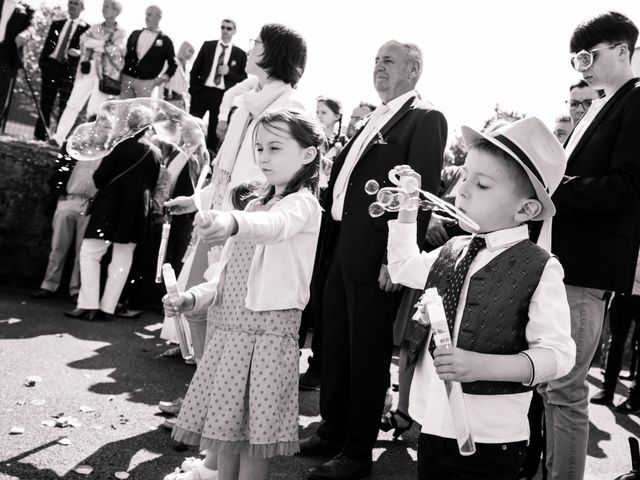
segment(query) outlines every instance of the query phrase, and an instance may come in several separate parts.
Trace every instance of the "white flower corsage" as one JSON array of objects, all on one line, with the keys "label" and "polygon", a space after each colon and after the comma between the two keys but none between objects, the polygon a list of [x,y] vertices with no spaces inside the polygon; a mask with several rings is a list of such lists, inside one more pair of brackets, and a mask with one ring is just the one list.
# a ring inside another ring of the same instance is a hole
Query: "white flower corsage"
[{"label": "white flower corsage", "polygon": [[377,131],[372,143],[374,145],[386,145],[387,143],[386,139],[384,137],[379,130]]},{"label": "white flower corsage", "polygon": [[164,44],[163,43],[162,39],[157,39],[155,42],[155,46],[160,47]]},{"label": "white flower corsage", "polygon": [[232,60],[231,63],[231,67],[232,67],[236,66],[237,62],[234,60]]}]

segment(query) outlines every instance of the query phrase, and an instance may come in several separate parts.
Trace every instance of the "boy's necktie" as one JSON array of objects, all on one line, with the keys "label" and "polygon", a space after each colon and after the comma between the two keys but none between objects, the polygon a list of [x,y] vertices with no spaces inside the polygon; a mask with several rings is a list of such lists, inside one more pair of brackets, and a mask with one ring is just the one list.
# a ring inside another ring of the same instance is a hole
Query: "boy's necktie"
[{"label": "boy's necktie", "polygon": [[214,76],[214,85],[218,86],[221,82],[222,78],[222,75],[218,73],[219,67],[220,67],[224,64],[226,48],[229,46],[222,44],[221,45],[221,52],[218,59],[216,68],[216,72]]},{"label": "boy's necktie", "polygon": [[[463,284],[468,272],[470,265],[480,250],[486,247],[486,243],[483,237],[476,236],[471,241],[468,246],[466,253],[455,268],[450,280],[448,286],[443,295],[443,305],[449,329],[453,340],[453,330],[460,296]],[[432,339],[430,346],[430,351],[432,355],[435,348],[435,344]]]}]

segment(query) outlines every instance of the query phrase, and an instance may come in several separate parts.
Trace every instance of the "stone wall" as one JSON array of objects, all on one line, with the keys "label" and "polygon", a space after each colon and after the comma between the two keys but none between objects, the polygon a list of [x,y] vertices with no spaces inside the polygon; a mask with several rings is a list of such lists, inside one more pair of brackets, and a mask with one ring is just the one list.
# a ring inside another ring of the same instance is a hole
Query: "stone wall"
[{"label": "stone wall", "polygon": [[36,288],[41,281],[45,271],[49,252],[51,231],[50,220],[41,211],[42,201],[47,191],[46,182],[55,162],[55,150],[41,142],[19,140],[8,136],[0,135],[0,284]]}]

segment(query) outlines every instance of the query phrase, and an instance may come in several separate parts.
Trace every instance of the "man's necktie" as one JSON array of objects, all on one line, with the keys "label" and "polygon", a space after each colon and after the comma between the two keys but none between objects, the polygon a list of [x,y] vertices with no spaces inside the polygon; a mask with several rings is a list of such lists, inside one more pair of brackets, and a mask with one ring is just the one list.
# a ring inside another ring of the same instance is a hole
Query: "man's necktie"
[{"label": "man's necktie", "polygon": [[[485,248],[486,243],[483,237],[476,236],[471,241],[468,246],[466,253],[455,268],[450,280],[448,286],[443,295],[443,305],[449,329],[453,340],[453,331],[458,305],[463,284],[468,272],[470,266],[473,260],[481,249]],[[432,339],[430,347],[431,354],[436,347]]]},{"label": "man's necktie", "polygon": [[218,86],[221,82],[222,78],[222,75],[218,73],[221,66],[224,65],[225,59],[225,53],[228,46],[223,44],[221,44],[221,51],[219,56],[218,59],[216,67],[216,72],[214,76],[214,85]]},{"label": "man's necktie", "polygon": [[60,48],[59,48],[57,53],[55,57],[55,60],[60,63],[65,63],[67,59],[67,52],[68,44],[70,40],[73,23],[71,20],[68,21],[68,27],[65,32],[64,36],[59,43]]}]

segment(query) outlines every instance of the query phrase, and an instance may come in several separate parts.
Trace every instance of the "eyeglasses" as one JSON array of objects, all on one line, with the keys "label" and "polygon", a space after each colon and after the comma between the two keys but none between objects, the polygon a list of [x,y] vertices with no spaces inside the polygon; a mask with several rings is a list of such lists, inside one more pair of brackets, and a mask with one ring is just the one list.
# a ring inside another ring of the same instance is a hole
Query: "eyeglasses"
[{"label": "eyeglasses", "polygon": [[223,26],[219,27],[222,29],[220,30],[233,31],[234,29],[234,27],[230,26],[221,25]]},{"label": "eyeglasses", "polygon": [[256,45],[257,44],[263,44],[263,42],[261,40],[257,39],[250,39],[249,42],[249,49],[253,49]]},{"label": "eyeglasses", "polygon": [[565,102],[569,107],[569,108],[573,110],[578,108],[579,106],[583,106],[582,107],[585,111],[589,109],[592,104],[594,100],[595,99],[586,99],[582,101],[574,100],[566,100]]},{"label": "eyeglasses", "polygon": [[593,53],[601,50],[614,48],[622,44],[618,43],[616,44],[612,44],[590,50],[583,50],[571,56],[570,62],[572,66],[575,70],[579,72],[583,72],[590,68],[593,63],[594,57]]}]

